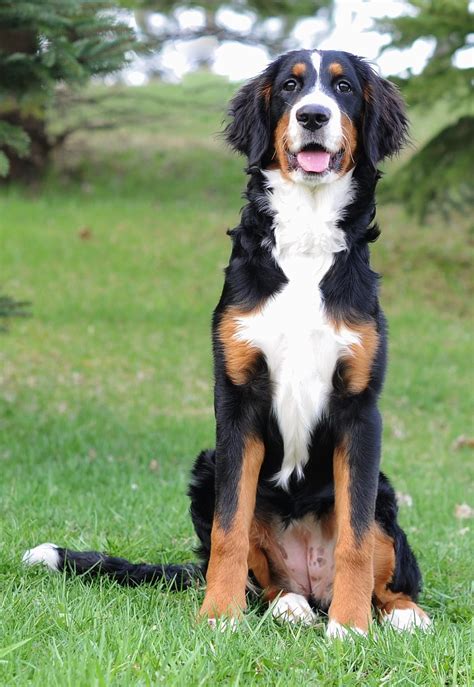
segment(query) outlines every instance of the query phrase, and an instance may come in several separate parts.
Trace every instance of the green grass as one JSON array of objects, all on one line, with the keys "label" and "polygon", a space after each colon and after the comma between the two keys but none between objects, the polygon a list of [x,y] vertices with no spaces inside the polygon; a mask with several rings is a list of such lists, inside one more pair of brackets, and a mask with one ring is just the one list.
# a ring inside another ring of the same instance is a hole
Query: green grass
[{"label": "green grass", "polygon": [[472,457],[468,447],[453,448],[459,435],[472,436],[472,347],[469,330],[471,293],[465,219],[435,220],[428,226],[415,226],[398,206],[380,208],[383,235],[373,250],[374,265],[383,273],[382,299],[390,324],[390,366],[382,404],[385,419],[383,467],[400,491],[411,494],[413,507],[402,506],[400,517],[424,571],[425,587],[421,602],[435,619],[435,632],[426,636],[400,636],[384,628],[374,639],[327,643],[321,625],[311,629],[282,627],[253,609],[236,634],[218,634],[194,622],[203,591],[174,594],[157,588],[123,589],[105,580],[91,585],[20,566],[23,550],[46,540],[79,548],[99,548],[137,560],[180,562],[191,560],[194,542],[186,494],[187,476],[196,452],[213,443],[210,314],[219,296],[230,245],[224,230],[236,223],[243,183],[242,160],[233,159],[213,134],[218,130],[229,85],[194,77],[181,88],[160,86],[125,92],[123,104],[147,111],[154,97],[168,105],[157,107],[157,122],[115,131],[73,137],[45,183],[31,190],[7,189],[1,193],[1,290],[32,303],[33,318],[12,322],[10,333],[0,338],[0,685],[96,685],[470,685],[470,591],[472,540],[469,521],[455,518],[455,505],[472,501]]}]

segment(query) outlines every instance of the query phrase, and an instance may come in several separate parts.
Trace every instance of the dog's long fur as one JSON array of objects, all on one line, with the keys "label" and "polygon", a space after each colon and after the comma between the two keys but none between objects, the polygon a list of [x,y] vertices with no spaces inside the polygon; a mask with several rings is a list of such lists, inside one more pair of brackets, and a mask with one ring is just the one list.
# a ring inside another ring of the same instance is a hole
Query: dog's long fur
[{"label": "dog's long fur", "polygon": [[315,606],[329,611],[328,635],[345,635],[347,626],[365,634],[371,621],[371,603],[397,628],[427,627],[428,616],[415,604],[422,583],[417,563],[398,522],[394,490],[379,469],[382,424],[377,405],[386,366],[387,330],[378,299],[378,276],[370,268],[369,245],[380,234],[375,223],[375,190],[379,177],[378,162],[398,152],[406,140],[407,122],[401,97],[393,85],[378,76],[364,60],[344,52],[294,51],[279,57],[260,75],[241,88],[231,103],[226,137],[233,149],[247,157],[249,179],[240,224],[231,232],[232,250],[221,297],[213,316],[216,434],[216,449],[201,453],[193,468],[190,490],[192,519],[199,541],[200,566],[141,566],[93,552],[80,553],[45,544],[26,553],[27,562],[45,561],[52,569],[108,575],[127,585],[164,579],[182,589],[201,573],[207,577],[207,590],[200,614],[215,623],[220,616],[238,618],[246,606],[246,586],[261,591],[281,619],[312,622]]}]

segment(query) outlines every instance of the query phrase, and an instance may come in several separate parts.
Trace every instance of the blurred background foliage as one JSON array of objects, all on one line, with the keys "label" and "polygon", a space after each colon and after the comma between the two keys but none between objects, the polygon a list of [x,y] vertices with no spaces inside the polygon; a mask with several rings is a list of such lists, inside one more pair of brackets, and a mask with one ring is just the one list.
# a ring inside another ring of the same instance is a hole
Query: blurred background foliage
[{"label": "blurred background foliage", "polygon": [[[265,44],[273,56],[286,50],[286,38],[299,20],[303,17],[316,16],[322,9],[329,16],[333,0],[301,0],[297,2],[290,0],[232,0],[228,2],[217,1],[205,2],[184,2],[153,0],[137,0],[130,2],[123,0],[122,5],[135,8],[135,16],[143,36],[154,49],[160,49],[167,40],[196,39],[211,36],[219,41],[232,40],[252,45]],[[244,32],[230,25],[224,26],[219,22],[218,13],[224,7],[242,14],[251,13],[254,19],[248,30]],[[204,9],[204,20],[201,26],[184,31],[175,19],[175,12],[183,7]],[[167,18],[167,27],[157,32],[149,21],[155,12],[165,13]],[[265,29],[264,21],[276,17],[281,21],[281,28],[275,35]]]},{"label": "blurred background foliage", "polygon": [[431,110],[442,104],[446,104],[447,118],[439,131],[426,141],[407,163],[394,177],[389,192],[391,199],[403,201],[408,209],[422,220],[429,210],[440,210],[446,215],[451,210],[466,207],[474,201],[474,191],[470,176],[473,168],[474,152],[474,115],[472,86],[474,77],[474,61],[469,68],[459,69],[453,59],[456,52],[473,44],[474,30],[474,16],[467,0],[411,0],[412,15],[404,16],[380,22],[379,27],[391,34],[391,47],[407,48],[421,37],[433,38],[435,42],[433,53],[421,73],[417,75],[409,74],[404,78],[395,79],[409,105],[416,108],[428,118]]},{"label": "blurred background foliage", "polygon": [[0,173],[14,179],[28,179],[43,172],[52,150],[60,142],[50,138],[47,131],[46,110],[54,99],[57,88],[84,86],[90,77],[108,74],[124,65],[127,53],[135,43],[133,32],[109,12],[115,8],[112,2],[91,0],[16,0],[0,3]]},{"label": "blurred background foliage", "polygon": [[[133,92],[124,97],[123,87],[90,88],[109,74],[117,74],[129,62],[140,56],[150,58],[146,68],[154,80],[164,77],[159,60],[152,61],[169,44],[212,39],[214,47],[230,41],[252,45],[264,45],[270,57],[294,45],[288,39],[296,23],[304,17],[323,17],[329,26],[334,19],[335,3],[330,0],[239,0],[202,2],[163,0],[0,0],[0,176],[11,181],[33,181],[43,176],[52,157],[76,131],[122,127],[141,120],[146,123],[154,117],[153,106],[142,110],[133,107]],[[421,72],[415,74],[410,70],[395,78],[409,104],[421,117],[430,117],[434,109],[438,114],[438,124],[413,154],[406,155],[385,191],[390,200],[403,201],[407,208],[421,220],[431,211],[449,213],[473,201],[469,173],[474,155],[474,120],[471,91],[474,67],[460,68],[453,59],[457,52],[472,45],[474,23],[468,0],[411,0],[405,3],[405,13],[395,18],[378,20],[379,31],[390,35],[390,43],[383,48],[408,48],[422,37],[434,40],[434,49]],[[219,21],[219,11],[224,8],[251,19],[246,29]],[[202,12],[202,22],[187,28],[179,20],[179,12],[195,8]],[[208,47],[196,56],[196,68],[209,71],[212,54]],[[271,19],[278,20],[278,31],[268,29]],[[151,106],[156,99],[156,92],[148,101]]]}]

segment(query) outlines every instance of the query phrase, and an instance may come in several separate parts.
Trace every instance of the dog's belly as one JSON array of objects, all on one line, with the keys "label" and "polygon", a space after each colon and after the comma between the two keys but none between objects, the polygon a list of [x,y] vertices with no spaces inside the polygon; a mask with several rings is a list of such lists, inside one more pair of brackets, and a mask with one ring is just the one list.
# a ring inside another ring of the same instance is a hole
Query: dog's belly
[{"label": "dog's belly", "polygon": [[298,593],[307,597],[311,596],[323,607],[328,607],[331,603],[334,574],[334,558],[335,536],[332,519],[327,517],[322,520],[317,520],[310,514],[300,520],[292,522],[286,529],[278,522],[274,522],[270,529],[270,535],[267,541],[271,542],[266,553],[277,578],[276,583],[286,591]]},{"label": "dog's belly", "polygon": [[332,261],[331,255],[327,265],[308,257],[293,258],[290,265],[286,264],[284,269],[290,280],[277,295],[269,299],[261,309],[246,317],[239,318],[238,338],[262,350],[266,359],[272,384],[273,408],[284,443],[284,456],[281,468],[276,477],[276,482],[281,486],[286,487],[292,473],[296,471],[298,477],[303,476],[303,469],[308,459],[308,449],[312,432],[317,422],[324,414],[332,387],[332,378],[338,358],[348,351],[349,345],[358,341],[357,337],[346,328],[336,329],[326,316],[318,281],[326,272]]}]

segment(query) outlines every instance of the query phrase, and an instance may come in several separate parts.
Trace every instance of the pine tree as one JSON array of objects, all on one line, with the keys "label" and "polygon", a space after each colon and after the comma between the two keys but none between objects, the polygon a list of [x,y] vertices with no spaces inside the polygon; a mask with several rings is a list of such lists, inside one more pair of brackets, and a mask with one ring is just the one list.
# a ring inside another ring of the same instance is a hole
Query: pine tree
[{"label": "pine tree", "polygon": [[104,75],[119,69],[126,61],[128,51],[134,47],[134,36],[130,28],[118,19],[114,3],[109,0],[0,0],[0,175],[16,178],[34,175],[44,167],[54,142],[49,139],[45,126],[45,112],[57,85],[79,86],[95,75]]},{"label": "pine tree", "polygon": [[409,104],[427,112],[440,103],[445,103],[450,116],[445,126],[428,141],[394,177],[394,182],[388,189],[389,196],[396,200],[403,200],[406,207],[421,219],[432,210],[448,213],[453,209],[462,209],[474,201],[474,194],[471,180],[474,155],[474,117],[472,113],[472,83],[474,76],[474,67],[463,69],[457,67],[453,60],[456,52],[471,45],[474,31],[474,18],[469,9],[469,0],[410,0],[411,10],[410,15],[383,21],[380,27],[392,33],[391,47],[405,48],[410,46],[420,37],[435,39],[434,51],[422,72],[418,75],[408,74],[406,78],[398,80],[403,93]]}]

